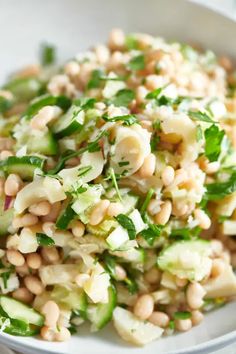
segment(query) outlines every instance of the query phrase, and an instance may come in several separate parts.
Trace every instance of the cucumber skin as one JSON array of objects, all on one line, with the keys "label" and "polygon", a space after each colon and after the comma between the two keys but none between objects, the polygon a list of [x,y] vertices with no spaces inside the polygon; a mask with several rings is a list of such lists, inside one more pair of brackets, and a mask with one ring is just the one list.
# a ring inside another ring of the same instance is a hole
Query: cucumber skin
[{"label": "cucumber skin", "polygon": [[81,131],[83,127],[83,125],[82,125],[76,121],[74,121],[70,123],[68,127],[64,129],[59,132],[55,132],[54,130],[54,133],[57,138],[61,138],[72,135],[72,134],[77,133]]},{"label": "cucumber skin", "polygon": [[16,320],[27,323],[28,322],[21,320],[23,319],[12,318],[8,313],[4,307],[6,307],[6,305],[2,304],[2,300],[7,300],[12,306],[12,310],[16,305],[21,306],[22,313],[24,311],[30,311],[39,318],[34,322],[36,323],[30,323],[36,326],[41,327],[44,325],[44,316],[42,315],[31,307],[23,303],[8,296],[2,295],[0,295],[0,313],[5,317],[10,318],[10,320]]},{"label": "cucumber skin", "polygon": [[[37,335],[39,332],[39,328],[35,327],[35,328],[32,327],[26,323],[22,321],[11,319],[10,320],[10,325],[6,326],[3,331],[5,333],[16,336],[25,336],[23,337],[33,336]],[[8,318],[4,317],[3,320],[5,320]]]},{"label": "cucumber skin", "polygon": [[96,314],[97,315],[93,316],[97,318],[92,319],[92,330],[96,331],[101,329],[112,319],[113,311],[116,306],[117,302],[117,296],[115,287],[112,284],[109,288],[109,300],[107,304],[98,304],[96,310]]},{"label": "cucumber skin", "polygon": [[45,155],[52,156],[56,155],[58,152],[58,146],[57,142],[50,131],[48,131],[43,137],[39,138],[37,138],[33,136],[29,136],[29,137],[26,142],[27,145],[31,153],[40,153]]},{"label": "cucumber skin", "polygon": [[76,214],[72,208],[71,207],[72,204],[68,204],[59,216],[56,222],[56,227],[61,230],[66,230],[69,224],[73,219]]},{"label": "cucumber skin", "polygon": [[24,116],[26,120],[30,120],[35,114],[37,114],[40,109],[47,105],[56,105],[63,109],[64,111],[68,109],[69,108],[71,104],[71,100],[67,97],[62,95],[60,96],[55,96],[45,95],[42,97],[34,100],[26,111]]},{"label": "cucumber skin", "polygon": [[36,156],[25,156],[21,157],[11,156],[5,160],[1,162],[0,163],[0,168],[1,168],[9,174],[11,173],[15,173],[20,175],[20,177],[26,180],[30,180],[32,179],[34,174],[34,170],[37,168],[41,169],[43,168],[44,160]]}]

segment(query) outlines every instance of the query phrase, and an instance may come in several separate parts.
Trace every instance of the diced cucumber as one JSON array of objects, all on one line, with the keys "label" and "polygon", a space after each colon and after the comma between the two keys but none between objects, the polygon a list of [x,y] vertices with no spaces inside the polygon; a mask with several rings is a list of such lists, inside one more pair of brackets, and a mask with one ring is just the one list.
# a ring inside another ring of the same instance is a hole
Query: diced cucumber
[{"label": "diced cucumber", "polygon": [[39,97],[38,97],[32,101],[24,115],[25,119],[27,120],[31,119],[34,115],[36,115],[39,110],[45,106],[51,105],[55,105],[60,107],[61,108],[65,111],[66,110],[70,107],[71,103],[71,101],[68,97],[64,96],[58,96],[44,95]]},{"label": "diced cucumber", "polygon": [[11,156],[7,158],[7,159],[0,162],[0,169],[2,169],[9,174],[13,173],[17,174],[24,180],[30,180],[33,178],[34,174],[34,170],[37,168],[42,169],[43,167],[44,161],[42,158],[35,156],[27,156],[19,157],[15,156]]},{"label": "diced cucumber", "polygon": [[116,250],[120,248],[123,244],[129,240],[129,236],[127,231],[121,226],[120,225],[114,230],[113,230],[107,238],[106,241],[111,249],[112,250]]},{"label": "diced cucumber", "polygon": [[66,230],[69,224],[73,219],[76,214],[75,212],[71,207],[71,202],[66,202],[64,206],[57,219],[56,223],[56,227],[61,230]]},{"label": "diced cucumber", "polygon": [[53,132],[56,136],[61,137],[68,136],[75,133],[76,132],[80,131],[82,128],[84,123],[85,115],[84,111],[80,107],[73,105],[68,111],[67,113],[57,119],[57,121],[53,124],[52,129]]},{"label": "diced cucumber", "polygon": [[0,299],[0,305],[2,309],[7,315],[10,319],[13,319],[22,321],[26,323],[31,324],[38,326],[43,326],[44,322],[44,316],[42,315],[31,307],[26,305],[23,303],[7,296],[2,296],[1,294]]},{"label": "diced cucumber", "polygon": [[19,117],[15,115],[7,118],[1,118],[0,123],[0,133],[1,137],[10,137],[13,129],[19,120]]},{"label": "diced cucumber", "polygon": [[122,188],[120,191],[122,196],[122,202],[124,210],[121,212],[124,214],[130,213],[136,206],[138,202],[139,197],[135,195],[129,193],[125,193],[123,196]]},{"label": "diced cucumber", "polygon": [[95,306],[93,304],[88,310],[88,315],[89,319],[92,323],[92,328],[91,326],[92,331],[96,331],[99,330],[105,326],[112,318],[113,311],[116,305],[117,300],[116,291],[114,287],[110,286],[108,290],[109,294],[109,298],[108,303],[101,303]]},{"label": "diced cucumber", "polygon": [[14,214],[14,209],[12,208],[5,210],[4,209],[4,200],[2,199],[0,199],[0,236],[4,236],[8,234],[8,229],[10,226],[11,225]]},{"label": "diced cucumber", "polygon": [[158,265],[162,270],[167,271],[181,278],[186,278],[192,281],[201,281],[204,277],[210,273],[211,265],[211,261],[209,257],[211,251],[209,242],[205,240],[200,239],[196,240],[189,240],[176,242],[171,245],[162,251],[158,257],[157,261]]},{"label": "diced cucumber", "polygon": [[50,131],[49,131],[43,135],[39,137],[32,135],[29,136],[26,142],[27,147],[30,153],[38,153],[49,156],[56,155],[58,151],[58,146],[57,142]]},{"label": "diced cucumber", "polygon": [[116,220],[112,219],[105,219],[104,221],[99,224],[95,226],[88,224],[86,226],[87,231],[93,235],[102,237],[106,236],[114,229],[118,226],[118,224]]},{"label": "diced cucumber", "polygon": [[33,77],[28,77],[30,78],[18,78],[14,79],[6,84],[4,88],[10,91],[14,95],[14,99],[18,102],[25,102],[32,99],[33,98],[37,95],[39,91],[42,86],[42,84],[38,79]]},{"label": "diced cucumber", "polygon": [[87,297],[84,291],[76,287],[75,289],[70,289],[70,290],[60,285],[55,285],[51,293],[52,298],[58,303],[70,310],[72,310],[82,318],[86,318],[87,314],[87,310],[88,304]]}]

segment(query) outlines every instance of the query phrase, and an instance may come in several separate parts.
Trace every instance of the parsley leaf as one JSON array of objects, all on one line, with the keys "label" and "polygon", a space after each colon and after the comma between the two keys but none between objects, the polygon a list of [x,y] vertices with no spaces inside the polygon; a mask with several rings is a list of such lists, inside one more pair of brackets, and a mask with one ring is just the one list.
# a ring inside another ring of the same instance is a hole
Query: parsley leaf
[{"label": "parsley leaf", "polygon": [[101,79],[104,74],[101,70],[97,69],[98,70],[93,70],[91,76],[91,77],[87,85],[87,89],[99,88],[101,83]]},{"label": "parsley leaf", "polygon": [[136,56],[131,59],[128,65],[129,69],[136,71],[137,70],[143,70],[145,67],[145,59],[143,54],[141,54]]},{"label": "parsley leaf", "polygon": [[231,194],[236,191],[236,172],[234,172],[231,176],[228,181],[224,182],[217,182],[209,184],[206,185],[207,192],[206,193],[206,199],[209,200],[217,200],[221,199],[230,194]]},{"label": "parsley leaf", "polygon": [[52,45],[47,43],[43,43],[41,46],[40,51],[40,61],[43,66],[51,65],[55,63],[56,59],[56,50],[55,46]]},{"label": "parsley leaf", "polygon": [[178,311],[180,312],[175,312],[174,314],[174,318],[177,319],[187,319],[191,318],[192,314],[191,316],[191,312],[187,311]]},{"label": "parsley leaf", "polygon": [[191,229],[190,228],[186,228],[172,229],[170,236],[170,238],[173,238],[177,240],[188,240],[194,237],[196,237],[200,234],[201,230],[202,229],[198,226],[195,227]]},{"label": "parsley leaf", "polygon": [[149,227],[140,232],[142,236],[150,246],[152,246],[156,238],[160,236],[162,231],[163,227],[162,225],[149,224]]},{"label": "parsley leaf", "polygon": [[197,125],[196,130],[196,138],[197,142],[201,141],[203,137],[203,133],[202,129],[200,125]]},{"label": "parsley leaf", "polygon": [[130,103],[135,97],[134,91],[133,91],[129,89],[123,89],[118,91],[114,98],[113,98],[111,103],[112,103],[116,106],[123,106],[127,107]]},{"label": "parsley leaf", "polygon": [[87,174],[92,168],[92,166],[90,165],[86,166],[83,166],[79,168],[78,169],[78,173],[77,177],[81,177]]},{"label": "parsley leaf", "polygon": [[112,122],[123,121],[123,125],[130,126],[134,124],[138,121],[136,116],[132,114],[125,115],[121,116],[117,116],[109,118],[107,114],[106,114],[102,117],[105,121],[110,122]]},{"label": "parsley leaf", "polygon": [[209,123],[213,123],[218,124],[218,122],[215,122],[210,116],[203,112],[197,111],[199,112],[195,111],[189,111],[188,113],[190,118],[195,121],[201,121]]},{"label": "parsley leaf", "polygon": [[130,294],[134,294],[138,292],[139,288],[138,289],[138,285],[134,279],[130,278],[126,278],[124,281],[124,282],[127,287]]},{"label": "parsley leaf", "polygon": [[11,270],[4,272],[0,274],[1,279],[2,277],[4,287],[5,289],[7,288],[7,284],[8,280],[9,279],[12,272],[11,271]]},{"label": "parsley leaf", "polygon": [[127,215],[123,214],[120,214],[115,217],[115,218],[122,227],[127,230],[129,237],[130,240],[134,240],[136,236],[136,231],[135,226],[133,222]]},{"label": "parsley leaf", "polygon": [[223,138],[225,134],[224,131],[219,129],[216,125],[213,125],[206,129],[204,133],[205,139],[205,154],[211,163],[212,162],[217,160],[221,152],[221,145]]},{"label": "parsley leaf", "polygon": [[51,246],[55,245],[55,244],[54,240],[50,237],[43,233],[36,233],[36,235],[37,241],[40,246]]},{"label": "parsley leaf", "polygon": [[156,99],[160,96],[160,92],[161,93],[163,88],[161,87],[159,88],[158,88],[154,90],[153,91],[148,93],[145,98],[148,99]]},{"label": "parsley leaf", "polygon": [[11,101],[0,95],[0,113],[3,113],[8,110],[12,107],[12,101]]},{"label": "parsley leaf", "polygon": [[128,50],[137,50],[138,48],[138,40],[134,37],[132,35],[128,35],[125,40],[125,46],[126,46]]}]

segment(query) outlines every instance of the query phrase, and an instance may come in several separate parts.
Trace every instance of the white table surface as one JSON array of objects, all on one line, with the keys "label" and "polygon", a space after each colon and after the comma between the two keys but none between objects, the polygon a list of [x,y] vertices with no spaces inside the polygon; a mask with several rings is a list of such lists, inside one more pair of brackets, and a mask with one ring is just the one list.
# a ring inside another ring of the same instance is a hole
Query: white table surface
[{"label": "white table surface", "polygon": [[[191,0],[194,2],[199,3],[217,10],[221,12],[230,15],[232,18],[232,16],[236,19],[236,0]],[[213,353],[214,354],[236,354],[236,344],[224,348],[220,350]],[[13,352],[7,348],[0,346],[0,354],[18,354]]]}]

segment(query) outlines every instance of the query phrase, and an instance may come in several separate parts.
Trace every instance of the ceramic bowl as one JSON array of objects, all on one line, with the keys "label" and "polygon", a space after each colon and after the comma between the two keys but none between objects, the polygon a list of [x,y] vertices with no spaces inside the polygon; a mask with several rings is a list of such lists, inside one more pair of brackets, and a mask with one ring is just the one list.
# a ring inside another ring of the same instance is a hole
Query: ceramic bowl
[{"label": "ceramic bowl", "polygon": [[[39,43],[46,41],[53,43],[58,47],[60,60],[71,57],[76,53],[87,48],[93,44],[105,40],[110,29],[118,26],[127,31],[142,31],[172,39],[198,43],[219,53],[235,56],[236,38],[236,23],[232,20],[210,10],[183,0],[88,0],[84,1],[76,0],[0,0],[0,79],[2,83],[8,73],[24,65],[35,61]],[[9,347],[27,354],[44,354],[73,354],[77,353],[86,354],[111,354],[114,350],[115,354],[178,354],[209,353],[223,347],[232,342],[236,341],[236,323],[235,319],[236,303],[232,303],[214,312],[207,314],[203,323],[189,332],[164,338],[150,344],[143,348],[135,348],[121,341],[110,325],[98,334],[90,334],[87,327],[80,329],[78,335],[72,337],[71,341],[67,343],[48,343],[35,338],[23,338],[0,334],[0,341]]]}]

